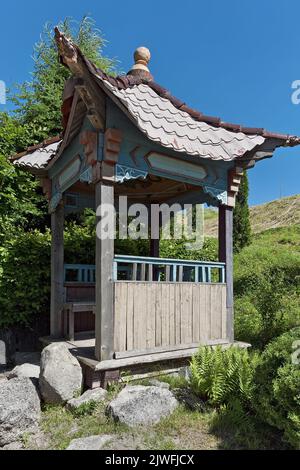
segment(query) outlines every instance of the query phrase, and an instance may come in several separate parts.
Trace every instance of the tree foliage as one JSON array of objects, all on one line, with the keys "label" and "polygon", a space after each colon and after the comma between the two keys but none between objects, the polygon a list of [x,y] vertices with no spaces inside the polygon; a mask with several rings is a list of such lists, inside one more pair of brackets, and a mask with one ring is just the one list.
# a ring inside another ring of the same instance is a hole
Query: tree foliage
[{"label": "tree foliage", "polygon": [[[17,86],[10,94],[9,99],[15,106],[11,113],[0,113],[0,247],[4,242],[5,238],[10,236],[20,228],[26,230],[37,228],[44,231],[49,222],[46,203],[38,183],[34,177],[13,166],[8,159],[12,155],[24,150],[29,146],[36,144],[49,137],[57,135],[61,132],[61,101],[64,84],[70,73],[58,60],[57,49],[53,35],[53,27],[49,23],[44,27],[39,41],[34,47],[33,59],[34,65],[30,80]],[[86,55],[90,59],[104,70],[113,72],[115,67],[115,61],[104,57],[103,52],[105,41],[100,31],[96,29],[93,20],[85,16],[80,23],[67,19],[59,24],[59,28],[75,41]]]},{"label": "tree foliage", "polygon": [[300,380],[299,349],[300,327],[291,330],[278,337],[269,344],[262,354],[260,364],[256,370],[255,379],[256,387],[254,404],[260,418],[283,432],[283,438],[295,449],[300,449],[300,392],[299,388]]},{"label": "tree foliage", "polygon": [[236,197],[236,204],[233,213],[233,241],[234,251],[238,252],[244,247],[250,244],[251,238],[251,228],[249,215],[248,198],[249,187],[248,182],[248,177],[246,171],[242,178],[240,186],[239,191]]}]

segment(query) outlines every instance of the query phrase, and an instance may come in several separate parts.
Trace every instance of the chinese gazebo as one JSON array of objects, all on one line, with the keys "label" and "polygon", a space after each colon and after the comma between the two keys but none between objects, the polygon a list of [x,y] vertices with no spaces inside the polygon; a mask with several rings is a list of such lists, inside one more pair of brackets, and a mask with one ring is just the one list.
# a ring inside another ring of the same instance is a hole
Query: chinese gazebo
[{"label": "chinese gazebo", "polygon": [[[52,244],[51,255],[51,329],[48,341],[66,341],[79,359],[86,373],[86,383],[91,386],[103,385],[107,378],[122,369],[189,358],[199,344],[230,344],[234,342],[233,312],[232,214],[243,171],[252,167],[259,161],[272,155],[277,147],[299,145],[299,137],[269,132],[260,128],[251,128],[225,122],[192,109],[154,81],[148,69],[150,54],[147,48],[138,48],[134,54],[135,64],[128,74],[115,77],[106,74],[87,59],[74,43],[57,29],[55,33],[61,62],[71,71],[72,77],[66,82],[63,96],[62,109],[64,131],[61,137],[52,138],[14,157],[14,164],[31,172],[39,178],[48,201],[51,215]],[[131,202],[141,202],[148,205],[174,202],[199,204],[204,203],[217,207],[219,214],[219,262],[177,260],[159,258],[159,240],[151,240],[149,257],[114,256],[114,240],[95,238],[96,256],[94,265],[64,265],[64,213],[90,207],[95,208],[102,204],[112,204],[121,195],[126,195]],[[83,331],[94,332],[88,336]]]}]

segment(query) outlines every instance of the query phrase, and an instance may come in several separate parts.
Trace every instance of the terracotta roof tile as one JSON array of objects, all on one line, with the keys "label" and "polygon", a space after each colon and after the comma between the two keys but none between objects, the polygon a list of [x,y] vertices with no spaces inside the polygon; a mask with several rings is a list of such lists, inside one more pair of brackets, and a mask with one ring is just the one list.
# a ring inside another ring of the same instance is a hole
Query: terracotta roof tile
[{"label": "terracotta roof tile", "polygon": [[[217,127],[221,127],[232,132],[241,132],[246,135],[259,135],[266,138],[272,138],[284,141],[278,145],[296,145],[300,144],[300,138],[296,136],[291,136],[287,134],[276,133],[268,131],[262,128],[257,128],[244,126],[237,124],[222,121],[220,117],[205,115],[199,111],[193,109],[188,106],[181,100],[173,96],[168,90],[152,80],[146,80],[140,77],[131,75],[123,75],[116,77],[109,76],[101,70],[92,65],[88,59],[86,59],[78,48],[78,52],[90,70],[105,82],[106,82],[118,89],[129,88],[138,85],[146,85],[154,91],[160,97],[169,100],[174,107],[187,113],[194,119],[198,121],[202,121]],[[120,88],[120,81],[122,82],[122,86]]]},{"label": "terracotta roof tile", "polygon": [[25,151],[15,156],[11,159],[13,164],[19,167],[27,168],[32,169],[41,170],[47,167],[48,163],[49,163],[56,153],[58,149],[61,142],[62,142],[61,137],[57,137],[48,139],[37,145],[30,147]]}]

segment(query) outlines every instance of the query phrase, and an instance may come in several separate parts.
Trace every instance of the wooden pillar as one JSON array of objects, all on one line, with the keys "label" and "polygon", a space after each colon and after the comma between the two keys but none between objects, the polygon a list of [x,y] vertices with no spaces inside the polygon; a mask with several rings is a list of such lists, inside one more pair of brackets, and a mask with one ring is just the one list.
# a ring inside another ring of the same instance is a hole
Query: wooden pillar
[{"label": "wooden pillar", "polygon": [[[160,239],[158,238],[153,238],[152,240],[152,223],[151,204],[149,204],[148,211],[148,224],[150,236],[149,252],[149,256],[152,257],[159,258],[160,254]],[[154,265],[152,269],[149,264],[148,269],[149,269],[149,273],[152,277],[153,280],[157,281],[159,278],[159,271],[158,267]],[[155,232],[159,235],[160,234],[161,222],[161,215],[159,211],[158,214],[158,226],[153,227]],[[150,272],[151,268],[152,270],[150,274]],[[156,217],[155,220],[156,222]]]},{"label": "wooden pillar", "polygon": [[62,201],[51,215],[51,236],[52,234],[51,243],[51,290],[50,313],[50,333],[52,337],[63,337],[62,326],[62,318],[64,298],[64,210]]},{"label": "wooden pillar", "polygon": [[220,205],[219,208],[219,261],[226,263],[225,273],[226,285],[226,297],[227,319],[227,339],[232,342],[234,339],[234,329],[233,306],[233,242],[232,238],[233,234],[233,208],[231,207]]},{"label": "wooden pillar", "polygon": [[[95,347],[95,356],[99,361],[103,360],[112,359],[114,351],[114,309],[113,294],[114,290],[113,277],[114,239],[103,239],[96,237],[96,257],[95,262],[96,268],[96,306],[95,329],[96,342]],[[95,193],[96,209],[101,205],[108,204],[113,207],[114,201],[114,187],[100,180],[95,186]]]}]

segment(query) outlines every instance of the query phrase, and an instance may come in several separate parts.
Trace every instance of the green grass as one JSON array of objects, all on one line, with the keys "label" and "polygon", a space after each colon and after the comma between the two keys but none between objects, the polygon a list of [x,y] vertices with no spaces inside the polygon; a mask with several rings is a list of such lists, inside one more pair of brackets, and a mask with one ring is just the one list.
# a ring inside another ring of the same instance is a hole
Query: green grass
[{"label": "green grass", "polygon": [[[293,195],[295,196],[286,197],[260,205],[250,207],[250,219],[252,231],[254,234],[263,232],[267,230],[296,225],[300,225],[300,195]],[[205,235],[210,236],[217,237],[218,229],[218,212],[210,209],[205,209]]]},{"label": "green grass", "polygon": [[236,338],[247,341],[260,348],[273,338],[293,327],[300,324],[300,225],[293,226],[267,230],[260,234],[255,235],[250,246],[244,248],[234,259],[235,324]]},{"label": "green grass", "polygon": [[[153,426],[130,428],[124,425],[114,423],[103,414],[103,405],[94,410],[90,415],[76,416],[61,406],[54,406],[48,407],[43,411],[41,426],[46,438],[48,449],[61,450],[65,449],[72,439],[94,435],[110,434],[116,436],[110,448],[121,449],[171,450],[242,449],[269,449],[284,448],[278,435],[272,429],[257,423],[254,419],[246,420],[239,424],[227,414],[210,411],[206,413],[194,412],[186,409],[184,405],[179,405],[177,409],[168,417]],[[33,448],[27,435],[24,444],[29,448]]]},{"label": "green grass", "polygon": [[49,439],[49,449],[56,449],[61,450],[66,448],[72,439],[93,435],[108,434],[114,434],[118,435],[127,430],[126,426],[119,423],[115,423],[105,416],[104,409],[104,404],[100,403],[96,408],[94,408],[91,414],[86,414],[78,415],[67,410],[61,406],[50,406],[46,407],[42,414],[42,418],[41,427],[43,431]]},{"label": "green grass", "polygon": [[[43,435],[43,445],[32,440],[27,434],[23,440],[25,447],[31,449],[45,449],[62,450],[66,448],[72,439],[94,435],[110,434],[115,436],[112,445],[108,444],[108,448],[119,450],[139,449],[158,450],[168,450],[225,449],[229,448],[236,449],[257,449],[280,448],[276,434],[269,428],[261,428],[253,421],[245,420],[241,425],[237,426],[237,422],[227,413],[219,413],[210,409],[204,413],[187,409],[184,404],[180,404],[172,414],[155,425],[150,426],[130,428],[125,425],[113,422],[105,413],[106,404],[115,397],[121,388],[118,384],[110,389],[106,400],[96,406],[92,406],[83,413],[72,412],[61,406],[44,406],[42,413],[41,428]],[[171,388],[186,387],[188,383],[181,377],[162,376],[158,379],[169,382]],[[146,384],[147,380],[134,382]]]}]

